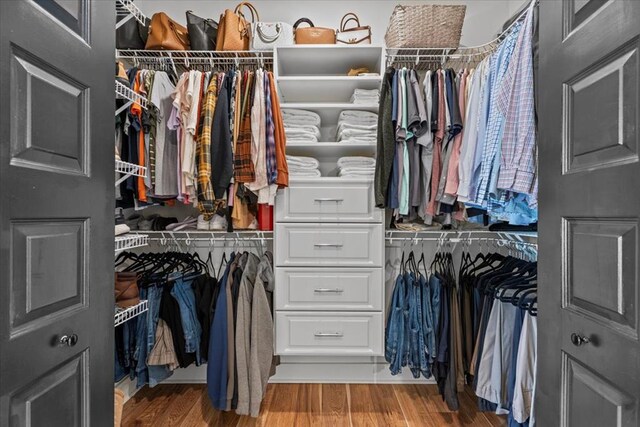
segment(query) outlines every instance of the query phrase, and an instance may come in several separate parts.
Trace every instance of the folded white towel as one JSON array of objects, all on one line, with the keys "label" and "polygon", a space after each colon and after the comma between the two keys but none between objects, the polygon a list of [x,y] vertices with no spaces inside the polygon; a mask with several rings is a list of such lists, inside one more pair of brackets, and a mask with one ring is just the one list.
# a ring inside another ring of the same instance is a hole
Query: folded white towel
[{"label": "folded white towel", "polygon": [[379,93],[380,93],[379,89],[365,90],[367,89],[355,89],[353,94],[351,98],[351,102],[357,104],[377,104],[379,101]]},{"label": "folded white towel", "polygon": [[340,173],[364,173],[368,174],[376,171],[376,167],[374,166],[361,167],[357,166],[346,166],[348,167],[340,168]]},{"label": "folded white towel", "polygon": [[321,134],[319,128],[315,126],[294,126],[292,127],[285,125],[285,134],[287,137],[292,136],[303,136],[307,137],[308,136],[315,137],[316,139],[320,138]]},{"label": "folded white towel", "polygon": [[311,111],[294,109],[282,109],[282,115],[284,124],[296,124],[311,125],[320,126],[321,122],[320,116],[316,113]]},{"label": "folded white towel", "polygon": [[377,142],[377,137],[350,137],[352,138],[343,139],[339,141],[342,144],[346,144],[344,145],[351,144],[371,145],[375,145]]},{"label": "folded white towel", "polygon": [[377,123],[375,124],[363,124],[344,122],[339,122],[338,124],[337,131],[338,133],[343,130],[347,129],[351,129],[366,130],[372,131],[375,133],[377,130]]},{"label": "folded white towel", "polygon": [[290,168],[289,173],[289,178],[294,177],[292,178],[301,177],[321,177],[321,173],[320,170],[316,169],[306,170],[304,171],[300,170],[293,170],[293,172]]},{"label": "folded white towel", "polygon": [[377,139],[377,132],[375,131],[364,130],[354,129],[345,129],[338,133],[337,138],[338,141],[344,140],[352,138],[356,138]]},{"label": "folded white towel", "polygon": [[287,156],[287,163],[290,170],[291,167],[298,168],[317,169],[319,166],[319,161],[315,158],[299,156]]},{"label": "folded white towel", "polygon": [[377,123],[378,115],[375,113],[367,111],[355,110],[345,110],[340,113],[339,118],[339,122],[364,123]]},{"label": "folded white towel", "polygon": [[371,166],[375,167],[376,161],[374,158],[367,157],[361,156],[348,156],[346,157],[342,157],[338,160],[337,164],[339,168],[354,167],[364,167]]}]

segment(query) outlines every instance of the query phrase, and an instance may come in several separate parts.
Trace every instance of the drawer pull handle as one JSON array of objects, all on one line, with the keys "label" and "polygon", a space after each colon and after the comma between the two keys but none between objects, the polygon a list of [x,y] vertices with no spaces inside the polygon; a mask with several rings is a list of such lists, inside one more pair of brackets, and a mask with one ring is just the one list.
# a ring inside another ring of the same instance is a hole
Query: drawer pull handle
[{"label": "drawer pull handle", "polygon": [[343,333],[341,332],[335,332],[331,333],[323,332],[316,332],[314,335],[317,337],[343,337]]},{"label": "drawer pull handle", "polygon": [[334,289],[328,288],[317,288],[319,289],[314,289],[314,292],[319,293],[342,293],[343,291],[343,289],[335,288]]},{"label": "drawer pull handle", "polygon": [[340,203],[344,201],[344,199],[332,198],[315,198],[317,199],[313,199],[317,202],[333,202]]},{"label": "drawer pull handle", "polygon": [[343,247],[343,244],[329,243],[317,243],[313,245],[316,247],[334,247],[338,248]]}]

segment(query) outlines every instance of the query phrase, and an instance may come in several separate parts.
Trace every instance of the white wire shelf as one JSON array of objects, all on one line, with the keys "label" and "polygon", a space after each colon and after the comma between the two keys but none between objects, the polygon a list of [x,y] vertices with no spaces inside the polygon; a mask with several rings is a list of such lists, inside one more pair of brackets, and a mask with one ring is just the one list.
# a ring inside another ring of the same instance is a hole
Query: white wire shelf
[{"label": "white wire shelf", "polygon": [[126,103],[117,110],[115,114],[117,116],[125,109],[134,102],[139,104],[144,109],[148,109],[151,104],[145,97],[137,93],[119,81],[115,81],[115,89],[116,97],[120,99],[125,99],[129,101]]},{"label": "white wire shelf", "polygon": [[114,319],[114,326],[118,326],[147,311],[148,309],[148,304],[147,300],[141,300],[137,305],[123,309],[118,308],[115,314]]},{"label": "white wire shelf", "polygon": [[222,66],[232,66],[251,65],[271,68],[273,61],[273,51],[203,51],[181,50],[127,50],[116,50],[116,59],[123,60],[135,65],[143,64],[148,67],[156,69],[166,69],[173,70],[174,74],[193,68],[201,68],[205,70]]},{"label": "white wire shelf", "polygon": [[117,186],[126,179],[131,176],[146,177],[147,168],[146,167],[122,161],[115,159],[115,172],[123,174],[115,183],[115,186]]},{"label": "white wire shelf", "polygon": [[118,19],[116,25],[116,29],[126,22],[127,20],[132,18],[143,24],[145,23],[146,17],[134,3],[133,0],[116,0],[116,15]]},{"label": "white wire shelf", "polygon": [[115,251],[118,252],[135,248],[147,246],[149,242],[147,234],[130,233],[125,235],[115,237]]},{"label": "white wire shelf", "polygon": [[385,230],[385,239],[390,242],[397,241],[413,241],[417,243],[423,241],[444,241],[454,243],[462,242],[483,241],[490,242],[497,241],[512,242],[537,245],[537,232],[499,231],[493,231],[482,229],[477,230],[423,230],[419,231]]},{"label": "white wire shelf", "polygon": [[144,231],[145,235],[148,235],[148,242],[163,245],[179,244],[182,243],[187,246],[200,242],[204,242],[213,245],[217,242],[229,243],[256,242],[264,245],[273,240],[273,231],[247,230],[229,232],[223,231],[211,231],[192,230],[188,231]]}]

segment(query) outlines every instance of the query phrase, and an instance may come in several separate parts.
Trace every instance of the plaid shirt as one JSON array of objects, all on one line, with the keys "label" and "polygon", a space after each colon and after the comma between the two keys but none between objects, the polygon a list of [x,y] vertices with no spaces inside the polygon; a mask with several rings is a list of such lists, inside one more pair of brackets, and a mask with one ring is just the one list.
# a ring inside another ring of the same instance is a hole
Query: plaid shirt
[{"label": "plaid shirt", "polygon": [[243,100],[241,105],[242,109],[241,116],[241,126],[234,156],[234,173],[235,181],[239,183],[250,183],[255,181],[255,172],[253,162],[251,156],[251,123],[250,114],[251,104],[250,100],[251,96],[254,79],[253,73],[249,73],[245,79],[246,83],[243,87]]},{"label": "plaid shirt", "polygon": [[505,119],[500,110],[496,99],[499,88],[504,82],[505,77],[522,24],[518,22],[503,42],[492,65],[491,73],[494,76],[492,84],[489,106],[489,115],[486,128],[485,141],[477,193],[476,203],[481,206],[486,207],[491,194],[495,193],[499,163],[498,155],[500,150],[500,144],[504,128],[504,123]]},{"label": "plaid shirt", "polygon": [[531,194],[536,170],[535,161],[536,132],[535,117],[532,42],[532,32],[533,12],[531,9],[525,19],[512,58],[503,83],[498,90],[497,97],[497,104],[500,111],[505,117],[504,132],[502,138],[500,172],[499,170],[498,188],[520,193]]},{"label": "plaid shirt", "polygon": [[212,125],[217,98],[218,88],[218,78],[214,75],[210,81],[201,110],[201,117],[199,123],[198,138],[196,144],[196,159],[198,166],[197,170],[198,196],[198,208],[205,220],[209,221],[215,212],[214,199],[215,199],[211,180],[211,171],[212,171],[210,146],[211,146],[211,135]]},{"label": "plaid shirt", "polygon": [[271,102],[271,94],[268,74],[265,71],[264,78],[264,82],[266,114],[266,156],[267,178],[269,184],[275,184],[277,177],[276,149],[275,138],[275,126],[273,118],[273,112]]}]

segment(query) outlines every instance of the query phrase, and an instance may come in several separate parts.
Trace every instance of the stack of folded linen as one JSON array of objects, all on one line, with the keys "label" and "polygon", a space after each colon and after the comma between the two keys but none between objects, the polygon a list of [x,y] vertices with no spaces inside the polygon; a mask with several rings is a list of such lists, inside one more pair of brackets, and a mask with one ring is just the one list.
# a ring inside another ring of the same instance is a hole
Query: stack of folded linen
[{"label": "stack of folded linen", "polygon": [[290,177],[297,178],[304,177],[302,178],[311,177],[320,177],[321,173],[319,169],[319,163],[317,159],[309,157],[295,156],[291,156],[287,155],[287,160],[289,175]]},{"label": "stack of folded linen", "polygon": [[356,88],[351,98],[351,102],[355,104],[379,104],[379,96],[380,92],[379,89],[374,89],[368,90],[364,89],[360,89]]},{"label": "stack of folded linen", "polygon": [[282,109],[282,115],[287,143],[316,143],[320,138],[320,127],[321,121],[320,117],[317,113],[310,111],[294,109]]},{"label": "stack of folded linen", "polygon": [[367,144],[376,144],[377,140],[377,127],[378,115],[372,112],[352,110],[345,110],[340,113],[337,130],[337,141],[341,142]]},{"label": "stack of folded linen", "polygon": [[343,157],[338,160],[339,177],[358,178],[373,178],[375,174],[375,169],[376,161],[374,158],[355,156]]}]

